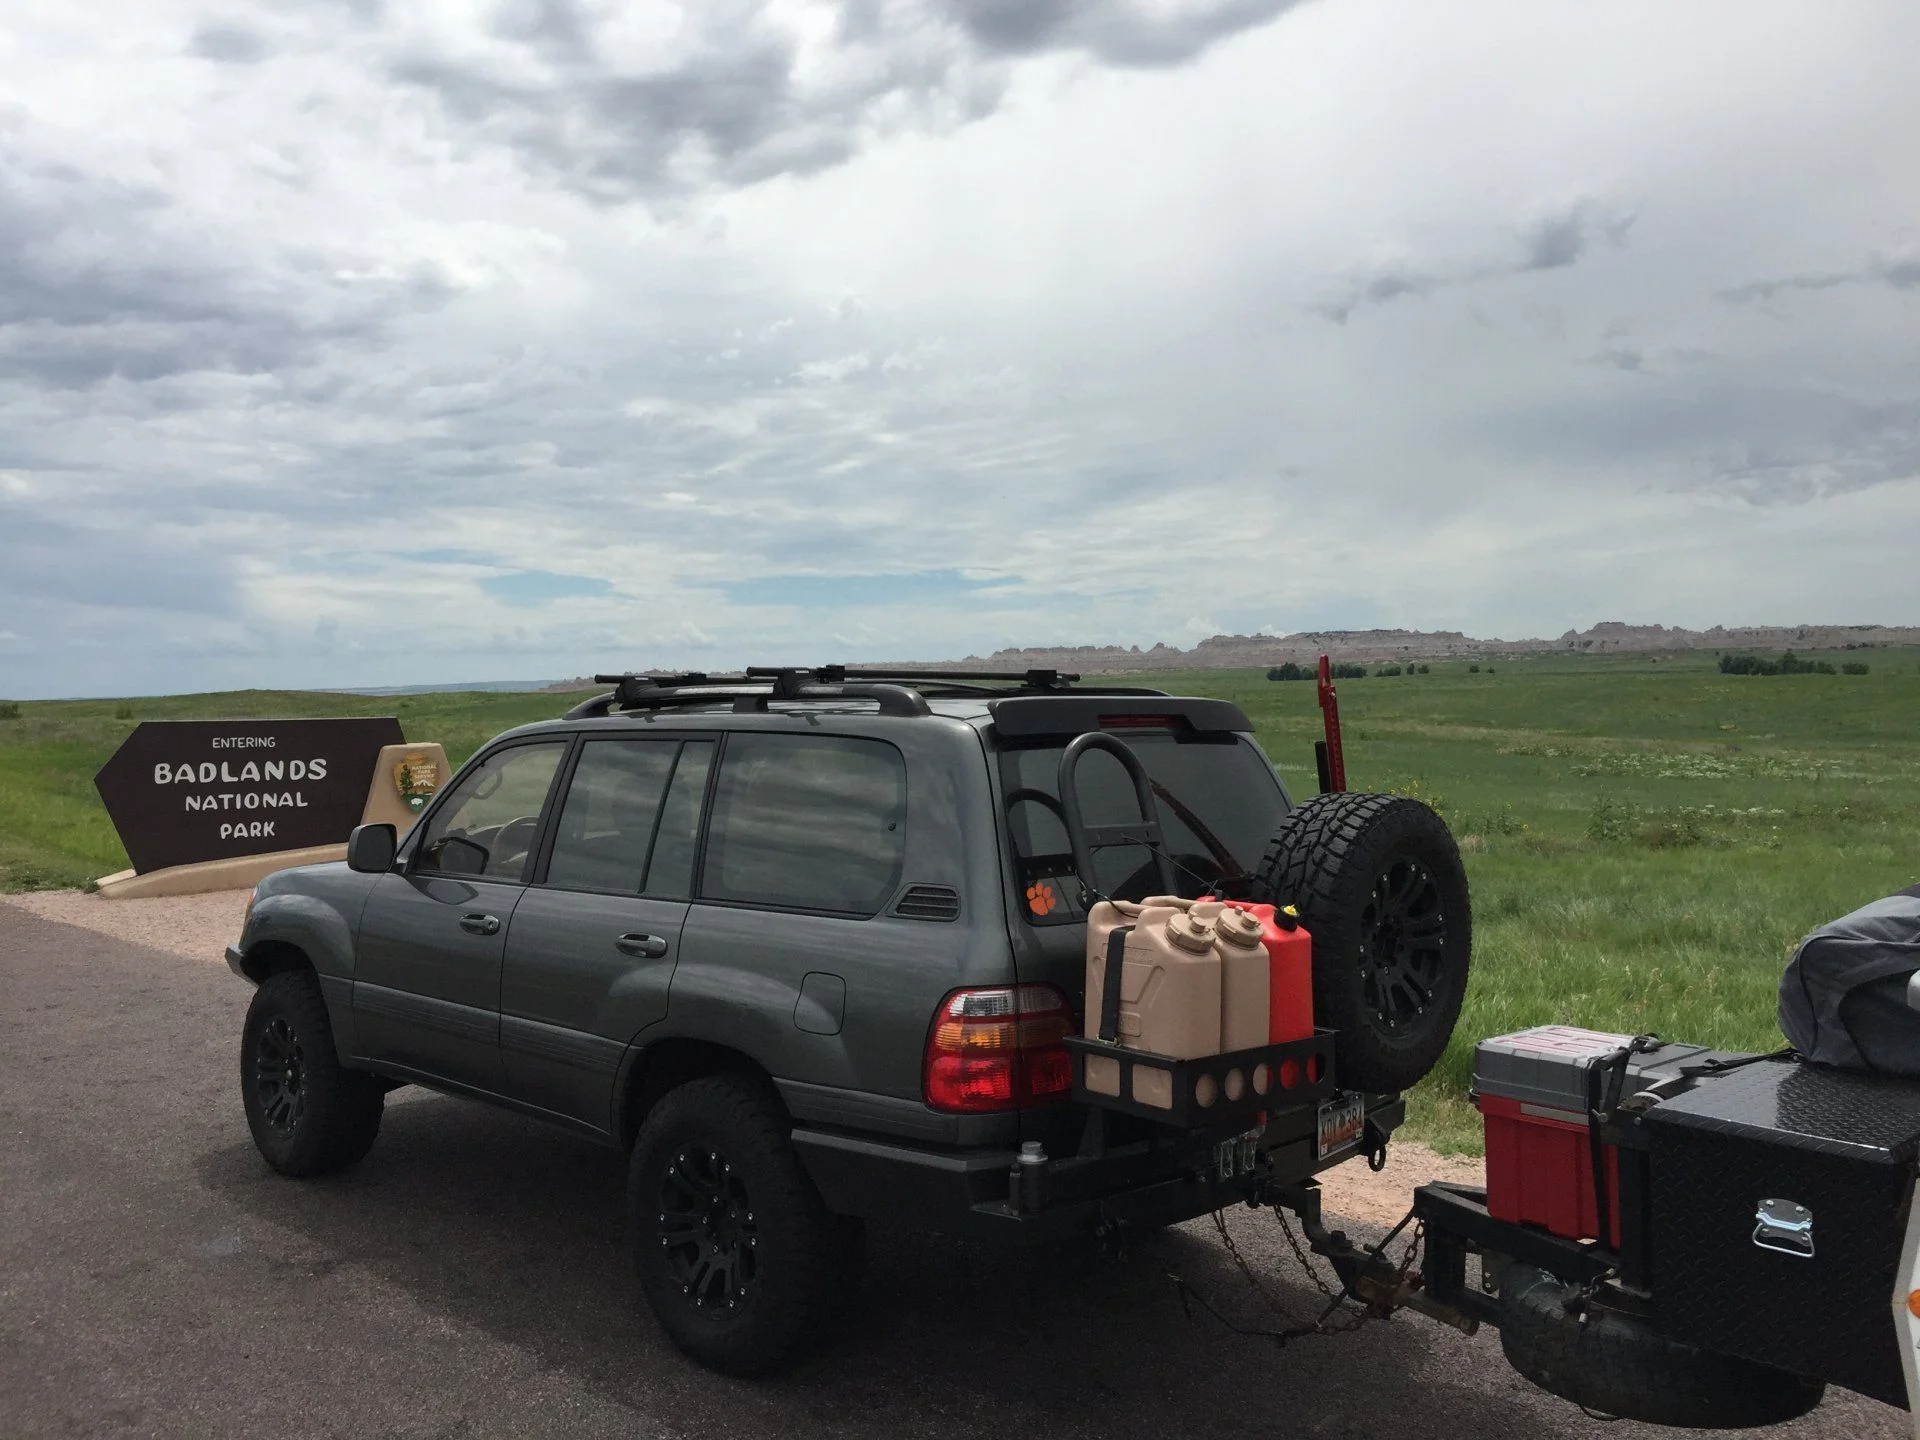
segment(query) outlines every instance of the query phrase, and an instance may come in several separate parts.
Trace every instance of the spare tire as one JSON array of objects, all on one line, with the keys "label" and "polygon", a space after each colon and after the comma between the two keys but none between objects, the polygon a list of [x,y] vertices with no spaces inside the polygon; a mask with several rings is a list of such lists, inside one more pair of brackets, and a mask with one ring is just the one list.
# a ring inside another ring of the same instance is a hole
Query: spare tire
[{"label": "spare tire", "polygon": [[1283,823],[1254,877],[1259,896],[1276,904],[1294,904],[1310,936],[1316,1023],[1336,1032],[1336,1074],[1344,1087],[1377,1092],[1404,1091],[1433,1069],[1448,1045],[1464,998],[1471,951],[1471,917],[1466,876],[1454,840],[1440,816],[1424,803],[1390,795],[1338,792],[1315,797],[1296,808]]},{"label": "spare tire", "polygon": [[1819,1404],[1825,1389],[1821,1381],[1662,1337],[1645,1319],[1599,1302],[1580,1303],[1577,1291],[1546,1271],[1510,1262],[1501,1278],[1500,1319],[1502,1349],[1515,1371],[1550,1393],[1607,1415],[1669,1426],[1697,1428],[1761,1427],[1799,1417]]}]

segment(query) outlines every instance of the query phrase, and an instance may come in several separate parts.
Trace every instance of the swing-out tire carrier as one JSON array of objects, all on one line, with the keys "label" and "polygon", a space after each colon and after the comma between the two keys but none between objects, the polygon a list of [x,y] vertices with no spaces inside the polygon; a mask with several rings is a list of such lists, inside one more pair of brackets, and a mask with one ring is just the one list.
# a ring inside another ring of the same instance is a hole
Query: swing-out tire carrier
[{"label": "swing-out tire carrier", "polygon": [[791,1136],[829,1209],[876,1218],[910,1216],[930,1229],[1037,1244],[1174,1224],[1241,1203],[1260,1203],[1272,1190],[1301,1184],[1334,1167],[1378,1153],[1406,1116],[1401,1095],[1365,1096],[1365,1137],[1358,1146],[1323,1156],[1317,1153],[1317,1106],[1272,1113],[1259,1136],[1163,1129],[1148,1138],[1105,1145],[1102,1112],[1092,1111],[1078,1152],[1023,1164],[1018,1152],[999,1148],[965,1151],[923,1149],[800,1127]]}]

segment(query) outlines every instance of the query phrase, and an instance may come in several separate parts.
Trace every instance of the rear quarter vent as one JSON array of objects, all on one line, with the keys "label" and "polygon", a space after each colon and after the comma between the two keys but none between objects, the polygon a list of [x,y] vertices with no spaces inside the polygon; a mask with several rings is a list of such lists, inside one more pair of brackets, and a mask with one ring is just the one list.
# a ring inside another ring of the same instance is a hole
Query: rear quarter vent
[{"label": "rear quarter vent", "polygon": [[959,919],[961,911],[960,895],[953,888],[939,885],[912,885],[900,896],[892,910],[892,914],[901,918],[934,922],[953,922]]}]

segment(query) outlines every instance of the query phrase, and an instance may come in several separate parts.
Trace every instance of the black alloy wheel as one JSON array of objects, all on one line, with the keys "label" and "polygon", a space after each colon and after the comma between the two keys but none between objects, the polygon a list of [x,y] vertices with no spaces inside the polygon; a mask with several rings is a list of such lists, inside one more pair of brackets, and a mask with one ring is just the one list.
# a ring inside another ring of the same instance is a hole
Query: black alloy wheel
[{"label": "black alloy wheel", "polygon": [[261,984],[248,1010],[241,1037],[240,1076],[243,1107],[255,1145],[272,1167],[290,1176],[307,1177],[334,1172],[355,1164],[367,1154],[379,1132],[387,1086],[379,1077],[341,1064],[318,977],[303,967],[274,973]]},{"label": "black alloy wheel", "polygon": [[1367,1006],[1385,1034],[1405,1035],[1417,1027],[1440,986],[1446,963],[1447,916],[1438,881],[1419,860],[1402,854],[1388,861],[1375,881],[1360,918],[1361,938],[1359,965]]},{"label": "black alloy wheel", "polygon": [[734,1071],[686,1081],[656,1101],[638,1130],[630,1163],[628,1199],[634,1269],[646,1299],[671,1341],[701,1363],[728,1374],[755,1375],[774,1371],[827,1336],[857,1278],[860,1224],[828,1211],[791,1144],[792,1123],[765,1077]]},{"label": "black alloy wheel", "polygon": [[681,1146],[662,1175],[658,1194],[659,1242],[665,1251],[670,1275],[680,1284],[683,1295],[698,1309],[735,1312],[755,1294],[757,1225],[744,1181],[720,1151],[697,1143]]},{"label": "black alloy wheel", "polygon": [[275,1015],[260,1031],[254,1054],[253,1077],[257,1100],[264,1121],[277,1135],[291,1137],[305,1113],[307,1096],[304,1053],[298,1037],[285,1015]]}]

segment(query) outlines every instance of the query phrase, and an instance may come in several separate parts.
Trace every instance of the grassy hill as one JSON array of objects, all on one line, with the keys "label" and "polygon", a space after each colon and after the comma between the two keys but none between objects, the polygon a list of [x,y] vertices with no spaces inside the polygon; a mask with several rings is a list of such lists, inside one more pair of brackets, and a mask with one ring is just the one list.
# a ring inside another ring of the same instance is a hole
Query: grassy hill
[{"label": "grassy hill", "polygon": [[[1340,682],[1351,785],[1420,795],[1445,813],[1465,849],[1476,909],[1475,974],[1459,1036],[1440,1072],[1414,1097],[1417,1130],[1444,1145],[1473,1146],[1476,1123],[1464,1097],[1476,1038],[1554,1020],[1754,1050],[1776,1047],[1775,986],[1792,944],[1815,924],[1920,879],[1920,650],[1875,650],[1825,658],[1868,661],[1870,675],[1722,676],[1712,655],[1523,657],[1487,663],[1433,662],[1430,672]],[[457,763],[499,729],[560,712],[567,700],[542,694],[454,694],[383,698],[247,692],[150,700],[29,703],[0,724],[0,887],[77,885],[126,863],[92,789],[91,776],[141,718],[398,714],[410,739],[441,739]],[[1185,672],[1164,682],[1240,702],[1296,793],[1313,790],[1312,741],[1320,731],[1312,683],[1266,681],[1262,672]]]}]

